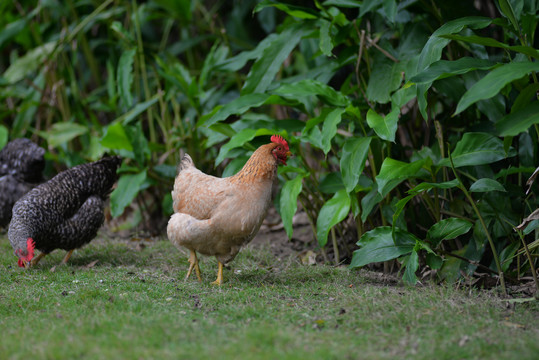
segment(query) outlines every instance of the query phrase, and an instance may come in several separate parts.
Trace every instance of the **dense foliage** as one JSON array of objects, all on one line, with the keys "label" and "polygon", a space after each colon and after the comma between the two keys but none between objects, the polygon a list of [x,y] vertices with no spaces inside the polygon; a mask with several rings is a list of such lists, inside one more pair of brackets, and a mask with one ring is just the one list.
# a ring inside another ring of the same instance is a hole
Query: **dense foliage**
[{"label": "dense foliage", "polygon": [[[537,208],[536,187],[527,195],[524,184],[537,165],[539,106],[538,98],[537,1],[523,0],[429,2],[414,0],[335,0],[292,2],[152,0],[148,1],[45,1],[1,2],[0,16],[0,147],[10,138],[30,136],[47,147],[49,160],[69,166],[116,151],[127,159],[111,203],[112,216],[119,216],[137,198],[138,218],[170,213],[170,190],[180,149],[187,151],[202,170],[225,176],[235,173],[246,161],[251,151],[275,132],[287,137],[296,156],[279,172],[283,185],[276,202],[288,235],[293,236],[292,218],[299,203],[308,216],[320,247],[331,247],[335,262],[341,261],[343,251],[353,267],[397,259],[406,282],[415,283],[421,265],[428,265],[442,279],[452,280],[473,274],[477,268],[497,274],[517,278],[531,270],[538,245],[533,236],[537,220],[519,232],[513,228]],[[354,235],[360,248],[351,257],[346,239]]]}]

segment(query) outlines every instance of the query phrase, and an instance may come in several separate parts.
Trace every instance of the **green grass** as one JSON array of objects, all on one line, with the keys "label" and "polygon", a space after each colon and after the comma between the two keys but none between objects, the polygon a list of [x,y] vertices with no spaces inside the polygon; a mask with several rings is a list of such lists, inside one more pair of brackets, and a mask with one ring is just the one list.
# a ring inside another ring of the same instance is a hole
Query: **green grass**
[{"label": "green grass", "polygon": [[[385,358],[444,359],[533,359],[539,352],[538,303],[517,304],[510,309],[506,302],[486,292],[456,290],[452,287],[430,285],[419,287],[409,287],[377,279],[368,272],[321,266],[302,266],[293,258],[278,260],[264,250],[244,249],[225,272],[225,284],[220,288],[211,285],[217,268],[215,258],[201,258],[204,283],[183,280],[187,267],[187,256],[178,251],[167,241],[156,241],[141,250],[136,250],[136,243],[110,240],[97,240],[74,253],[69,265],[50,272],[50,268],[60,262],[65,253],[57,251],[42,260],[38,267],[26,271],[18,268],[8,240],[3,236],[0,241],[0,359],[47,358],[93,359],[114,358],[139,359],[155,358],[286,359],[314,358],[327,359]],[[98,264],[92,267],[84,267],[96,259]]]}]

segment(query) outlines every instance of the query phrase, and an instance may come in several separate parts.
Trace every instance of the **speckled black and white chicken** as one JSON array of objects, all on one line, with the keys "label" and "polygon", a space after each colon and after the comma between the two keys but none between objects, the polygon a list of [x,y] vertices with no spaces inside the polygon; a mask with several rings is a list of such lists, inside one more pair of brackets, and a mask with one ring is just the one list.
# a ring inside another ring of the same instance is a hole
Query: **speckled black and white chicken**
[{"label": "speckled black and white chicken", "polygon": [[26,138],[19,138],[13,140],[5,145],[0,151],[0,227],[7,227],[11,219],[12,208],[16,201],[34,187],[43,181],[42,173],[45,165],[44,155],[45,150]]},{"label": "speckled black and white chicken", "polygon": [[[74,250],[88,243],[95,237],[105,218],[104,211],[104,204],[117,178],[117,170],[122,161],[119,157],[105,157],[95,162],[76,166],[60,173],[47,182],[35,187],[15,203],[13,210],[13,216],[8,231],[8,237],[16,255],[19,259],[18,263],[22,268],[37,264],[41,258],[56,249],[62,249],[68,251],[61,264],[66,263]],[[42,252],[34,258],[34,248]]]}]

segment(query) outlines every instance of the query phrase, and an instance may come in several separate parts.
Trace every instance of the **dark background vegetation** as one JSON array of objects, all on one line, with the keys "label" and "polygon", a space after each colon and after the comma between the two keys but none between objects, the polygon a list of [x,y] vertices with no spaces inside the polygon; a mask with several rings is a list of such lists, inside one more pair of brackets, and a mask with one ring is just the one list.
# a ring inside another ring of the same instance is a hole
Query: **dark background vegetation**
[{"label": "dark background vegetation", "polygon": [[437,279],[453,281],[479,272],[498,275],[504,289],[504,276],[512,281],[529,275],[537,259],[536,220],[516,232],[513,228],[537,208],[536,185],[526,194],[525,183],[537,165],[539,106],[538,100],[537,1],[431,1],[423,0],[216,1],[157,0],[149,1],[2,1],[0,9],[0,147],[13,138],[28,137],[47,149],[47,174],[115,152],[125,157],[117,190],[111,195],[111,214],[124,227],[161,235],[171,210],[170,191],[181,149],[190,153],[199,169],[217,176],[228,176],[239,170],[254,149],[276,132],[287,138],[295,157],[279,171],[281,186],[275,202],[288,235],[293,236],[293,215],[299,210],[307,214],[321,251],[328,251],[332,260],[357,267],[382,261],[386,270],[400,270],[405,281],[414,284],[425,270],[436,270]]}]

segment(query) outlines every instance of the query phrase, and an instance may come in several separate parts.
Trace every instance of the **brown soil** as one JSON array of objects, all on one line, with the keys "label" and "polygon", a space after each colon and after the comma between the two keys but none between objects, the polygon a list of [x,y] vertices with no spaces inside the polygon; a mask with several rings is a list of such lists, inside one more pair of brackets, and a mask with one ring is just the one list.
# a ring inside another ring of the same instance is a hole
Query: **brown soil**
[{"label": "brown soil", "polygon": [[312,228],[305,213],[301,211],[295,215],[293,221],[293,237],[289,239],[284,228],[280,216],[272,206],[258,233],[252,241],[250,246],[269,248],[274,255],[279,258],[286,258],[290,256],[300,256],[308,251],[315,251],[317,244]]}]

